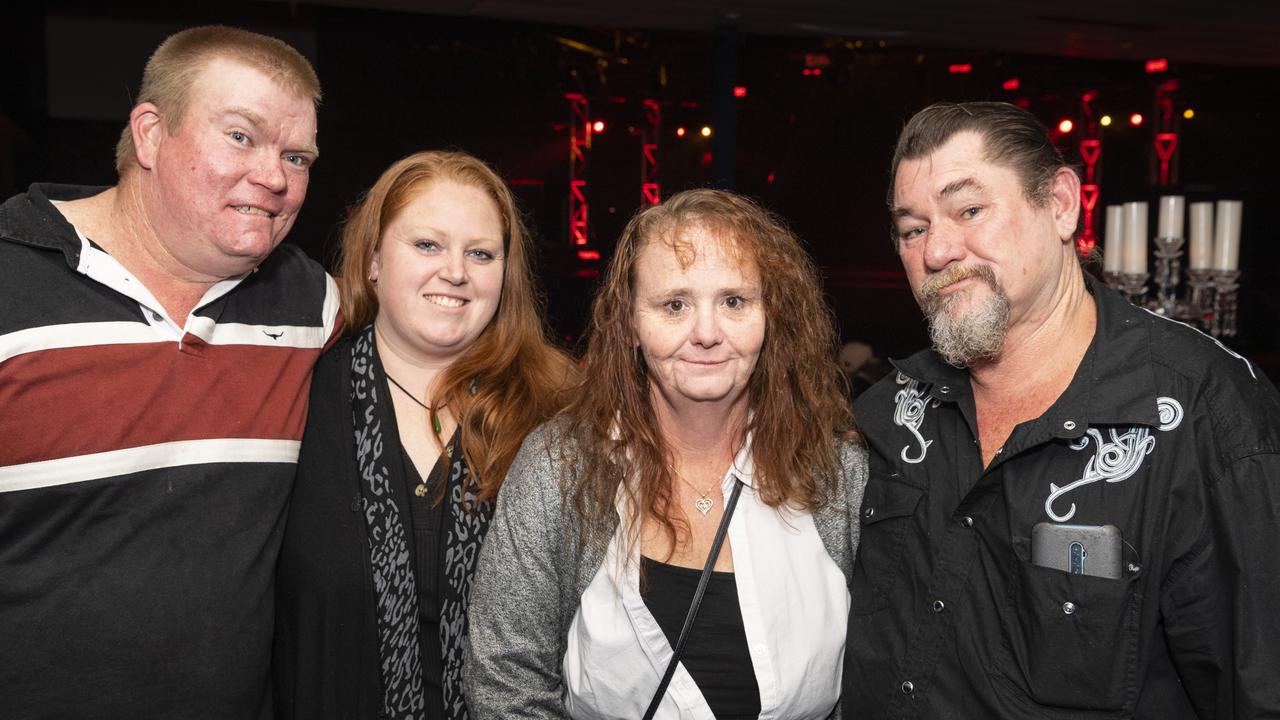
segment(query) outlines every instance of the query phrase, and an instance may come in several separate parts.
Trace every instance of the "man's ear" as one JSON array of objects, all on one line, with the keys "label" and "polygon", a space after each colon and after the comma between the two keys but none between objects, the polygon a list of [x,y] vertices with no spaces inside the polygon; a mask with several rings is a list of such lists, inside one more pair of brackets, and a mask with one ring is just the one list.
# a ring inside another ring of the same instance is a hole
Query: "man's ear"
[{"label": "man's ear", "polygon": [[1080,211],[1080,178],[1071,168],[1061,167],[1055,174],[1051,182],[1050,193],[1050,204],[1054,214],[1054,221],[1059,237],[1065,242],[1071,242],[1077,229]]},{"label": "man's ear", "polygon": [[134,144],[135,156],[138,165],[145,169],[151,169],[154,165],[164,131],[164,123],[159,110],[153,103],[145,102],[135,106],[130,115],[130,128]]}]

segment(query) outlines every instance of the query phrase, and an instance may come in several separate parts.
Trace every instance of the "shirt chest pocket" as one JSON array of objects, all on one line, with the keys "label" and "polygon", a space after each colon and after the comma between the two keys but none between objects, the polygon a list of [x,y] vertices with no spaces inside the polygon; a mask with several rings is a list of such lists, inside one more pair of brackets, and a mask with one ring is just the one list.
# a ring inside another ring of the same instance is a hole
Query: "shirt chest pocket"
[{"label": "shirt chest pocket", "polygon": [[902,561],[905,542],[917,508],[923,496],[923,490],[896,480],[896,474],[880,478],[873,478],[866,488],[861,511],[861,536],[850,589],[852,613],[857,614],[868,614],[886,607],[895,579],[907,569]]},{"label": "shirt chest pocket", "polygon": [[1137,576],[1116,579],[1070,574],[1055,569],[1040,567],[1019,558],[1004,625],[1007,654],[1002,673],[1041,705],[1085,711],[1119,711],[1132,708],[1136,700],[1136,662],[1141,595]]}]

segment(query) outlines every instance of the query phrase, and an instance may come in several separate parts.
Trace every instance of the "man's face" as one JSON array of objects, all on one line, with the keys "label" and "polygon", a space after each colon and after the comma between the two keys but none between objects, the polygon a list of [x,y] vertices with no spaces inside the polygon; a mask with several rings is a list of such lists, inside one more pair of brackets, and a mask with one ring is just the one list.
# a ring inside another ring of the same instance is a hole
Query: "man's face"
[{"label": "man's face", "polygon": [[145,183],[147,217],[170,264],[193,280],[221,279],[245,273],[260,263],[283,239],[295,220],[306,193],[310,167],[316,156],[316,115],[311,100],[286,91],[260,71],[228,59],[215,59],[205,68],[190,91],[190,101],[178,127],[171,130],[163,122],[156,131],[159,137],[151,167],[151,182]]},{"label": "man's face", "polygon": [[895,177],[894,212],[898,249],[911,287],[928,320],[935,347],[947,362],[962,366],[997,358],[1009,328],[1021,322],[1031,322],[1049,310],[1060,284],[1063,256],[1063,243],[1051,201],[1039,206],[1028,201],[1015,170],[986,161],[982,140],[976,133],[964,132],[955,136],[928,157],[902,162]]}]

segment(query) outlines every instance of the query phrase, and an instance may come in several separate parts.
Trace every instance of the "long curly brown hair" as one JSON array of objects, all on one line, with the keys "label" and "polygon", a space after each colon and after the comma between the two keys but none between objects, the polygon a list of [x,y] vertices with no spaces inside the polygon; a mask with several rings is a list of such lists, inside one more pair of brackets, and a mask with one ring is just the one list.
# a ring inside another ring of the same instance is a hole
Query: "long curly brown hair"
[{"label": "long curly brown hair", "polygon": [[678,193],[660,205],[640,211],[624,229],[593,305],[583,369],[583,381],[564,412],[566,429],[580,455],[579,470],[561,487],[589,536],[607,533],[620,487],[632,518],[652,518],[668,533],[673,545],[688,532],[672,505],[672,484],[667,470],[672,456],[657,426],[646,365],[635,347],[635,266],[641,251],[651,241],[673,242],[686,228],[697,227],[729,242],[740,258],[759,267],[766,321],[764,344],[748,384],[749,417],[743,432],[753,434],[754,485],[761,499],[771,507],[788,506],[811,511],[826,504],[838,487],[838,441],[859,439],[834,358],[838,344],[830,311],[824,301],[817,270],[794,234],[776,216],[744,197],[723,191],[703,189]]},{"label": "long curly brown hair", "polygon": [[479,189],[492,199],[502,220],[505,263],[501,301],[493,319],[469,348],[447,368],[437,384],[432,409],[447,407],[458,421],[462,447],[479,500],[494,499],[526,434],[560,410],[566,397],[562,391],[576,379],[576,367],[568,355],[548,341],[543,322],[542,302],[530,265],[530,244],[510,189],[493,170],[478,159],[465,153],[428,151],[408,156],[389,167],[364,197],[343,229],[340,265],[343,313],[350,333],[360,332],[377,317],[379,304],[368,271],[387,225],[428,184],[440,178]]}]

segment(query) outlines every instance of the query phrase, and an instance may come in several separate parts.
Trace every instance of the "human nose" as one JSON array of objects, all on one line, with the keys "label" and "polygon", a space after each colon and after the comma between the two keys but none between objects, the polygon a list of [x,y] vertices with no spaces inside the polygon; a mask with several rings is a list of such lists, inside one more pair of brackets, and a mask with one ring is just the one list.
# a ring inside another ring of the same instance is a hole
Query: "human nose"
[{"label": "human nose", "polygon": [[692,343],[701,347],[713,347],[721,342],[723,335],[721,324],[721,319],[715,307],[708,307],[704,306],[697,309],[694,314],[693,319],[694,323],[690,338]]},{"label": "human nose", "polygon": [[952,263],[963,259],[966,253],[965,238],[962,230],[950,223],[933,223],[924,239],[923,259],[927,269],[935,272],[943,269]]},{"label": "human nose", "polygon": [[463,250],[459,248],[450,248],[444,255],[444,264],[439,274],[445,280],[454,285],[461,285],[467,282],[467,268]]},{"label": "human nose", "polygon": [[278,194],[284,192],[287,188],[288,184],[284,169],[282,165],[283,160],[271,153],[264,152],[259,154],[253,174],[250,176],[252,181],[273,193]]}]

